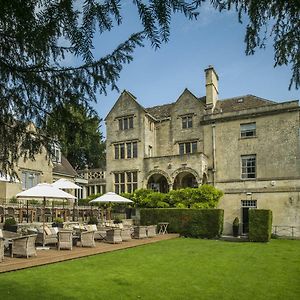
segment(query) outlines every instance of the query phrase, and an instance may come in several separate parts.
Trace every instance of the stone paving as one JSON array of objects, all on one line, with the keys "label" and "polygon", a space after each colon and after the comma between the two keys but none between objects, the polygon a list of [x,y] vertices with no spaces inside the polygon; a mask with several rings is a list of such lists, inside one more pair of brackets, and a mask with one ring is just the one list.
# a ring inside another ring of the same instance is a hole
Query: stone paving
[{"label": "stone paving", "polygon": [[96,242],[96,247],[92,248],[84,248],[79,246],[73,247],[73,250],[62,250],[58,251],[54,247],[47,250],[37,250],[37,256],[28,258],[13,258],[5,256],[3,261],[0,264],[0,273],[28,268],[43,265],[70,260],[78,258],[124,249],[130,248],[153,243],[165,240],[174,239],[180,236],[177,234],[166,234],[162,235],[157,235],[156,237],[143,239],[133,239],[129,241],[123,242],[119,244],[110,244],[102,242]]}]

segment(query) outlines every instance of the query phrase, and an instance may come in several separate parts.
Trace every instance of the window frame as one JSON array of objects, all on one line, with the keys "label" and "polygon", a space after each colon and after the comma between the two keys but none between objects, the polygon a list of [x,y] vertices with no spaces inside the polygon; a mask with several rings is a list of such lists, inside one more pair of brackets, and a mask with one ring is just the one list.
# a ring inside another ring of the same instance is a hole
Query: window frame
[{"label": "window frame", "polygon": [[[21,171],[22,185],[22,190],[26,190],[35,186],[41,182],[41,172],[28,170],[23,170]],[[28,180],[31,179],[30,181]]]},{"label": "window frame", "polygon": [[123,193],[125,192],[130,193],[137,189],[138,187],[138,171],[124,171],[122,172],[115,172],[114,175],[114,183],[115,193],[120,194],[118,193]]},{"label": "window frame", "polygon": [[197,141],[190,141],[188,142],[179,142],[179,155],[190,154],[197,153],[198,145]]},{"label": "window frame", "polygon": [[[252,138],[256,137],[256,122],[251,122],[247,123],[244,123],[240,124],[240,138],[243,139]],[[247,129],[247,125],[249,127],[251,127],[251,124],[253,128]]]},{"label": "window frame", "polygon": [[[257,178],[257,159],[256,154],[252,154],[248,155],[241,155],[240,162],[241,160],[241,179],[244,180],[252,180]],[[249,171],[249,169],[254,169],[254,173],[253,170]],[[253,163],[254,160],[254,165]]]},{"label": "window frame", "polygon": [[190,115],[186,115],[181,117],[182,129],[189,129],[193,127],[193,116],[191,113]]},{"label": "window frame", "polygon": [[114,158],[115,160],[122,159],[128,159],[137,158],[138,156],[138,142],[136,141],[125,141],[127,142],[115,143],[114,146]]},{"label": "window frame", "polygon": [[134,128],[134,123],[133,121],[134,115],[129,115],[131,116],[126,116],[117,118],[118,120],[118,126],[120,131],[122,131],[132,129]]}]

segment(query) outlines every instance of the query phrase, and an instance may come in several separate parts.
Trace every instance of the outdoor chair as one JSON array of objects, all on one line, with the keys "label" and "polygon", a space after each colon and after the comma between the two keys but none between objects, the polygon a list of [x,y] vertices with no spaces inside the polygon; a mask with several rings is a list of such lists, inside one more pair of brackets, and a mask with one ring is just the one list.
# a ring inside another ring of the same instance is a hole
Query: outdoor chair
[{"label": "outdoor chair", "polygon": [[95,237],[95,232],[93,231],[84,231],[82,232],[81,233],[81,246],[84,247],[93,247],[97,246],[95,244],[94,235]]},{"label": "outdoor chair", "polygon": [[147,232],[146,230],[147,226],[136,226],[134,227],[133,238],[138,239],[147,238]]},{"label": "outdoor chair", "polygon": [[[52,244],[57,244],[58,238],[57,234],[58,232],[58,228],[56,227],[49,228],[48,226],[45,226],[45,245]],[[37,233],[37,236],[36,243],[42,245],[43,243],[43,230],[44,229],[40,228]]]},{"label": "outdoor chair", "polygon": [[105,241],[109,243],[120,243],[122,242],[121,233],[121,229],[112,228],[112,229],[107,230],[106,235]]},{"label": "outdoor chair", "polygon": [[73,243],[72,232],[73,231],[67,230],[63,230],[58,232],[58,250],[63,249],[67,249],[72,250]]},{"label": "outdoor chair", "polygon": [[24,256],[27,258],[30,256],[34,256],[38,255],[36,253],[35,243],[37,235],[35,234],[31,234],[33,235],[29,235],[13,238],[12,239],[12,244],[11,253],[11,257],[13,257],[15,255],[20,256]]},{"label": "outdoor chair", "polygon": [[157,225],[151,225],[147,226],[147,237],[155,237],[157,234]]},{"label": "outdoor chair", "polygon": [[121,229],[121,235],[122,241],[127,241],[131,240],[131,229],[128,227],[129,228],[125,228]]},{"label": "outdoor chair", "polygon": [[105,239],[107,234],[107,230],[111,228],[109,228],[104,226],[97,226],[97,231],[95,233],[95,240],[103,240]]}]

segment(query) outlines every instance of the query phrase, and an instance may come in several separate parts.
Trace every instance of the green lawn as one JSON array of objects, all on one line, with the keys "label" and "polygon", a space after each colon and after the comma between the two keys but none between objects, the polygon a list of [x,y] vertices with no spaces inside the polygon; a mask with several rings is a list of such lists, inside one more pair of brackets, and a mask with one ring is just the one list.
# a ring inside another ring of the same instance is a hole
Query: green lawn
[{"label": "green lawn", "polygon": [[300,299],[300,241],[273,240],[269,243],[236,243],[208,240],[178,238],[176,239],[71,261],[9,273],[0,274],[0,291],[1,299],[53,299],[156,299],[249,299],[253,300],[262,299]]}]

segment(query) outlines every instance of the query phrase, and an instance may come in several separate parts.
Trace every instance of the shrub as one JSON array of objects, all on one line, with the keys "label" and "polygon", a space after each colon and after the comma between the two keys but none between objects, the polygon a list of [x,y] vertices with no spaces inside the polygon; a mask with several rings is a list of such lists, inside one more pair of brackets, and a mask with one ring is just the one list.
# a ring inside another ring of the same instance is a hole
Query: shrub
[{"label": "shrub", "polygon": [[98,225],[98,219],[96,217],[92,216],[89,218],[88,224],[94,224]]},{"label": "shrub", "polygon": [[5,221],[4,226],[7,225],[16,225],[17,224],[15,219],[13,218],[7,218]]},{"label": "shrub", "polygon": [[270,241],[271,237],[272,227],[272,212],[271,210],[259,209],[250,209],[249,212],[249,240],[253,242],[266,242]]},{"label": "shrub", "polygon": [[168,232],[178,233],[184,236],[192,237],[211,238],[219,237],[222,233],[223,229],[223,217],[224,211],[219,209],[174,209],[140,209],[141,225],[153,224],[157,224],[160,222],[169,222]]},{"label": "shrub", "polygon": [[53,222],[54,223],[58,224],[62,224],[64,221],[62,218],[58,217],[54,219]]},{"label": "shrub", "polygon": [[176,190],[173,190],[168,193],[161,193],[146,189],[141,189],[137,190],[130,194],[121,194],[125,197],[130,199],[134,201],[134,206],[142,208],[166,208],[170,207],[183,208],[193,208],[197,209],[210,208],[216,208],[219,201],[223,194],[223,192],[210,185],[203,185],[198,188],[188,188]]}]

